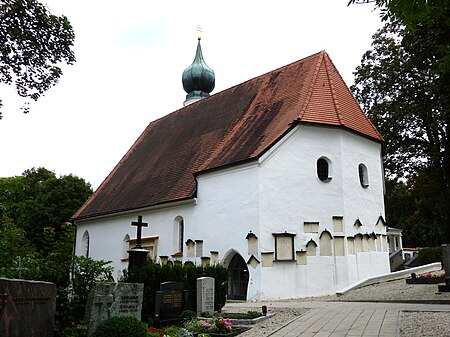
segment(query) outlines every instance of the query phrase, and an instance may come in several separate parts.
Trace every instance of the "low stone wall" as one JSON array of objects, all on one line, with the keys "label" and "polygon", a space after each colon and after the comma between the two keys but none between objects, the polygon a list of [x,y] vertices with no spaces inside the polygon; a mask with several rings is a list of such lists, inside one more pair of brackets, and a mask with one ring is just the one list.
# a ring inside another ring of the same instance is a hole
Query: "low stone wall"
[{"label": "low stone wall", "polygon": [[336,292],[336,295],[339,296],[343,295],[351,290],[359,288],[368,285],[380,282],[386,281],[390,281],[405,278],[409,276],[413,273],[420,274],[430,272],[442,270],[442,266],[440,262],[430,264],[426,265],[407,269],[399,271],[377,276],[368,278],[353,284],[343,289]]}]

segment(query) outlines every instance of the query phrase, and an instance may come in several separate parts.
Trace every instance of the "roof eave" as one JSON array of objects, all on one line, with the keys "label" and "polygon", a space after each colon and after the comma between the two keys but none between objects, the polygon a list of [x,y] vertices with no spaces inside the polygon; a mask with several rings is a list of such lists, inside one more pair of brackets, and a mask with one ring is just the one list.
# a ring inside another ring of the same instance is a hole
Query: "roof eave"
[{"label": "roof eave", "polygon": [[91,214],[71,218],[70,221],[75,223],[84,221],[95,220],[112,216],[130,214],[130,213],[150,211],[157,209],[164,208],[175,207],[184,205],[195,204],[197,203],[196,192],[194,195],[186,198],[182,198],[149,205],[145,205],[137,207],[133,207],[117,210]]}]

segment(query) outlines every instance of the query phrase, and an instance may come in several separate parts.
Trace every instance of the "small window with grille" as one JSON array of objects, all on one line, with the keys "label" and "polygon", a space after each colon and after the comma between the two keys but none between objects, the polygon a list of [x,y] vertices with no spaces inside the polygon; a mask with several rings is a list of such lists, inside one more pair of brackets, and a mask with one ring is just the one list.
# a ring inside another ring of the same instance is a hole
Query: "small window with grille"
[{"label": "small window with grille", "polygon": [[319,179],[323,182],[329,182],[331,179],[331,172],[330,161],[324,157],[322,157],[317,160],[317,175]]},{"label": "small window with grille", "polygon": [[359,177],[360,183],[363,188],[367,188],[369,185],[368,173],[367,168],[364,164],[360,163],[358,167],[359,173]]}]

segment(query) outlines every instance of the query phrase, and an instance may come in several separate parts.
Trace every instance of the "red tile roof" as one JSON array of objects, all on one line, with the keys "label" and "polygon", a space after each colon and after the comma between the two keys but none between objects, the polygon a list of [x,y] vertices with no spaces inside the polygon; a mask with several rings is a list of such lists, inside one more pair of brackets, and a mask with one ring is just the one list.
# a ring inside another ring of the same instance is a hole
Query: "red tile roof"
[{"label": "red tile roof", "polygon": [[325,51],[318,53],[235,86],[182,108],[149,124],[142,134],[89,200],[73,215],[74,220],[156,205],[190,198],[196,195],[196,173],[257,158],[267,150],[298,123],[311,123],[345,128],[376,141],[383,141],[381,136],[362,111]]}]

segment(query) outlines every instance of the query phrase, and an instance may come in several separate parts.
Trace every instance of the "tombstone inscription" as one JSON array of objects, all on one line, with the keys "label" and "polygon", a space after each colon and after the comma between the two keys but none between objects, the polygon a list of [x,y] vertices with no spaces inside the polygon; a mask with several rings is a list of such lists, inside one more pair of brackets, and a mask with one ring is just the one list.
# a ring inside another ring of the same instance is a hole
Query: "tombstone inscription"
[{"label": "tombstone inscription", "polygon": [[214,299],[215,279],[211,277],[202,277],[197,279],[197,315],[203,313],[214,314]]},{"label": "tombstone inscription", "polygon": [[54,319],[56,304],[56,286],[52,283],[36,281],[14,280],[4,278],[0,278],[0,336],[5,337],[27,336],[28,337],[52,337],[54,328]]},{"label": "tombstone inscription", "polygon": [[96,283],[91,290],[86,307],[85,320],[88,324],[88,336],[92,335],[96,328],[102,321],[111,317],[124,316],[132,316],[140,320],[141,316],[143,293],[143,284],[125,283],[119,282],[121,283]]}]

